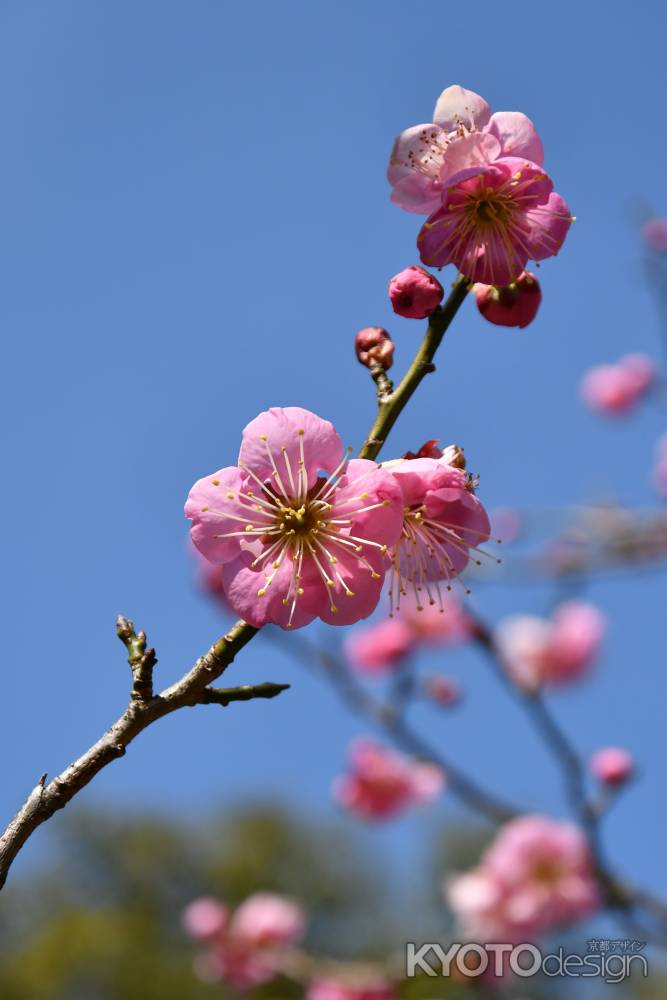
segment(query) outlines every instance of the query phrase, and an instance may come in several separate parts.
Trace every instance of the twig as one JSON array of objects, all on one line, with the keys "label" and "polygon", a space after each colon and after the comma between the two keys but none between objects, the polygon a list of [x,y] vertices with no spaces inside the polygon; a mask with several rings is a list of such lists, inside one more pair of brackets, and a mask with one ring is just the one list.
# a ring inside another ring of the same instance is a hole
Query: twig
[{"label": "twig", "polygon": [[247,701],[255,699],[272,699],[284,691],[290,688],[290,684],[278,684],[270,682],[266,682],[255,685],[247,685],[225,689],[210,687],[204,689],[201,699],[201,704],[217,704],[225,707],[234,702]]}]

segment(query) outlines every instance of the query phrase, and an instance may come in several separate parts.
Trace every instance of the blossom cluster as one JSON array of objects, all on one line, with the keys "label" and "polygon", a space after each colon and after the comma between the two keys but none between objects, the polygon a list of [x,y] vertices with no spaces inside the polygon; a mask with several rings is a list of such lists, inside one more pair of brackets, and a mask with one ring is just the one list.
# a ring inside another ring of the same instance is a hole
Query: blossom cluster
[{"label": "blossom cluster", "polygon": [[245,428],[237,465],[225,467],[199,480],[191,489],[184,512],[192,520],[191,541],[207,560],[222,567],[222,587],[232,609],[256,628],[271,622],[287,629],[302,627],[317,617],[330,624],[347,625],[369,616],[378,604],[386,575],[391,609],[400,608],[402,598],[411,593],[418,603],[443,608],[443,596],[489,536],[489,519],[475,494],[472,478],[450,461],[457,450],[446,450],[437,458],[398,459],[382,464],[350,457],[331,423],[300,407],[274,408],[261,414]]}]

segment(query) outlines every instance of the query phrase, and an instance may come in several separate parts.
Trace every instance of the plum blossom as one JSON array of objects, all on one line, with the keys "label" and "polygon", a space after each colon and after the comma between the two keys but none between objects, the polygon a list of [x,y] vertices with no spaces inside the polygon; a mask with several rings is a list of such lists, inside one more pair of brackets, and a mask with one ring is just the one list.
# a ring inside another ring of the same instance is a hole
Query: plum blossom
[{"label": "plum blossom", "polygon": [[396,274],[389,283],[389,296],[394,312],[401,316],[408,318],[425,318],[437,308],[442,300],[444,292],[443,288],[439,281],[432,275],[419,266],[413,265]]},{"label": "plum blossom", "polygon": [[453,645],[468,640],[473,632],[473,622],[460,599],[452,593],[443,593],[441,602],[432,605],[428,603],[424,604],[415,597],[414,593],[409,592],[401,597],[399,614],[394,620],[407,624],[411,630],[413,642],[433,646]]},{"label": "plum blossom", "polygon": [[495,643],[505,668],[517,685],[528,691],[538,690],[543,684],[557,685],[577,680],[591,667],[598,655],[605,632],[605,618],[598,609],[584,602],[570,601],[560,605],[549,620],[527,615],[510,616],[501,623],[495,634]]},{"label": "plum blossom", "polygon": [[359,363],[368,368],[378,365],[387,370],[393,366],[394,344],[388,331],[381,327],[367,327],[358,331],[355,338],[355,352]]},{"label": "plum blossom", "polygon": [[305,916],[300,906],[290,899],[270,893],[260,892],[249,896],[230,917],[226,907],[219,901],[207,898],[196,900],[187,907],[183,915],[183,925],[189,935],[206,947],[196,959],[195,968],[201,979],[212,982],[224,980],[239,990],[247,990],[274,979],[280,972],[282,957],[288,949],[300,941],[305,932]]},{"label": "plum blossom", "polygon": [[415,638],[412,630],[408,623],[397,619],[387,619],[355,631],[348,636],[345,642],[345,652],[348,659],[361,673],[372,675],[381,675],[391,671],[407,657],[415,645]]},{"label": "plum blossom", "polygon": [[667,435],[663,435],[659,440],[656,449],[656,458],[653,470],[653,481],[656,489],[660,496],[667,498]]},{"label": "plum blossom", "polygon": [[617,747],[602,748],[592,755],[589,765],[592,772],[597,779],[605,784],[615,786],[622,784],[630,778],[634,769],[634,763],[631,755],[625,749]]},{"label": "plum blossom", "polygon": [[542,297],[540,286],[536,276],[525,270],[510,285],[499,288],[493,285],[476,284],[474,289],[477,306],[482,316],[488,321],[496,325],[524,328],[532,322],[538,311]]},{"label": "plum blossom", "polygon": [[567,204],[553,189],[553,182],[541,166],[515,156],[505,156],[492,162],[462,170],[448,178],[440,207],[432,213],[422,227],[417,242],[421,260],[428,267],[442,267],[452,263],[471,281],[497,286],[507,286],[518,279],[530,260],[540,261],[558,253],[573,221]]},{"label": "plum blossom", "polygon": [[445,784],[445,778],[441,770],[433,764],[414,761],[398,753],[386,749],[369,739],[359,739],[352,744],[349,752],[350,768],[349,772],[337,778],[333,786],[333,797],[344,809],[365,820],[385,820],[393,817],[411,806],[431,801],[441,792]]},{"label": "plum blossom", "polygon": [[392,149],[387,177],[393,188],[391,198],[394,203],[408,211],[428,215],[440,208],[448,179],[461,171],[489,163],[506,156],[522,157],[540,166],[544,157],[542,143],[530,119],[521,112],[497,112],[493,114],[487,102],[478,95],[457,85],[452,85],[444,90],[437,101],[432,122],[410,127],[398,136]]},{"label": "plum blossom", "polygon": [[667,252],[667,219],[659,217],[654,217],[644,224],[642,231],[642,236],[645,242],[650,249],[658,253],[663,253]]},{"label": "plum blossom", "polygon": [[526,815],[513,820],[503,826],[483,856],[478,867],[451,880],[445,886],[446,896],[463,932],[476,941],[522,941],[592,915],[600,907],[600,893],[595,879],[589,847],[583,832],[577,826],[538,815]]},{"label": "plum blossom", "polygon": [[348,624],[368,616],[378,603],[384,577],[386,550],[398,540],[402,529],[402,493],[394,477],[369,460],[349,459],[332,424],[299,407],[265,410],[244,429],[237,467],[231,465],[199,480],[191,490],[184,511],[192,523],[191,536],[196,547],[212,563],[221,564],[224,591],[235,612],[256,628],[270,622],[285,628],[299,628],[317,617],[332,624]]},{"label": "plum blossom", "polygon": [[656,379],[655,365],[648,356],[641,354],[629,354],[615,363],[595,366],[586,373],[581,384],[581,395],[589,408],[605,415],[620,415],[631,412],[652,387]]},{"label": "plum blossom", "polygon": [[382,467],[389,470],[401,488],[403,504],[403,524],[400,538],[390,550],[390,608],[392,613],[400,611],[402,597],[411,594],[417,608],[426,606],[435,607],[444,614],[443,593],[439,582],[444,580],[446,592],[451,590],[451,582],[465,569],[471,556],[479,563],[478,555],[487,555],[478,547],[489,539],[490,525],[484,508],[473,492],[470,478],[463,470],[436,458],[394,459]]},{"label": "plum blossom", "polygon": [[340,979],[328,978],[322,978],[312,981],[306,992],[306,1000],[396,1000],[396,992],[390,981],[375,977],[364,981],[358,980],[348,982]]}]

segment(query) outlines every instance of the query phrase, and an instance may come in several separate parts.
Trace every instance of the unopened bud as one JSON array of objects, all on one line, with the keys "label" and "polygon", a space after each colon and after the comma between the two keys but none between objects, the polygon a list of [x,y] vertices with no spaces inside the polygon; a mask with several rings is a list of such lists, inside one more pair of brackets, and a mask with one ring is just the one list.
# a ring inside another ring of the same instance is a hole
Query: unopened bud
[{"label": "unopened bud", "polygon": [[590,760],[590,768],[597,779],[605,784],[612,785],[621,785],[630,778],[634,769],[633,760],[630,754],[622,748],[616,747],[608,747],[597,751]]},{"label": "unopened bud", "polygon": [[401,316],[408,318],[424,318],[434,312],[442,300],[444,292],[442,285],[435,277],[418,265],[413,265],[400,272],[392,278],[389,284],[389,295],[394,312]]},{"label": "unopened bud", "polygon": [[358,361],[363,365],[369,368],[378,365],[387,370],[393,365],[394,344],[388,331],[380,327],[367,327],[357,333],[355,339],[355,350]]},{"label": "unopened bud", "polygon": [[523,328],[530,324],[537,314],[542,298],[539,282],[535,276],[529,272],[522,272],[516,281],[505,287],[479,284],[475,285],[475,295],[478,308],[484,318],[495,325]]}]

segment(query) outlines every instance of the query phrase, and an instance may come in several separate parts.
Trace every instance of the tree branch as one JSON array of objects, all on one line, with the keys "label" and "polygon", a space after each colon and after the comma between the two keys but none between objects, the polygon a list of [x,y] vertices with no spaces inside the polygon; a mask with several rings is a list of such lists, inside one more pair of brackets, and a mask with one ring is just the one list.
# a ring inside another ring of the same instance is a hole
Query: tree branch
[{"label": "tree branch", "polygon": [[278,684],[270,682],[265,682],[255,685],[247,685],[225,689],[210,687],[205,688],[201,697],[201,704],[216,704],[226,707],[232,702],[247,701],[255,699],[272,699],[290,688],[290,684]]}]

